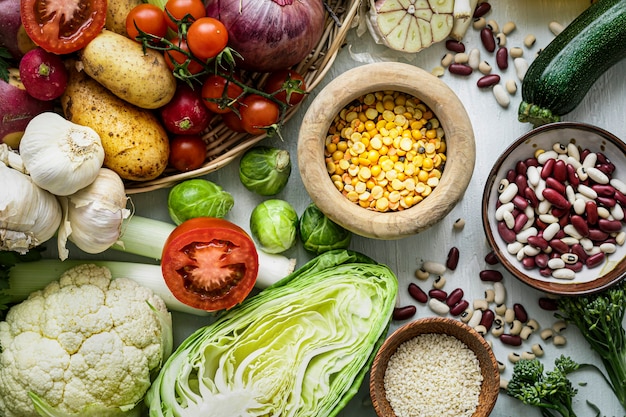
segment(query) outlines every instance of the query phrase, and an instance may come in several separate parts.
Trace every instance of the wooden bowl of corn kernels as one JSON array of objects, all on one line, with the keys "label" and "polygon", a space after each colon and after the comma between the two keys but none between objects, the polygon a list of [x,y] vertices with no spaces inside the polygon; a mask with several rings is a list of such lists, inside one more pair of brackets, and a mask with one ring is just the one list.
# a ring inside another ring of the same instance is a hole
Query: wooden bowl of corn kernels
[{"label": "wooden bowl of corn kernels", "polygon": [[338,224],[358,235],[381,240],[401,239],[423,231],[442,220],[462,198],[471,178],[475,162],[475,145],[472,125],[465,109],[455,93],[441,79],[411,64],[385,62],[364,65],[344,72],[324,87],[311,103],[303,119],[299,134],[297,157],[303,183],[312,200],[325,215]]}]

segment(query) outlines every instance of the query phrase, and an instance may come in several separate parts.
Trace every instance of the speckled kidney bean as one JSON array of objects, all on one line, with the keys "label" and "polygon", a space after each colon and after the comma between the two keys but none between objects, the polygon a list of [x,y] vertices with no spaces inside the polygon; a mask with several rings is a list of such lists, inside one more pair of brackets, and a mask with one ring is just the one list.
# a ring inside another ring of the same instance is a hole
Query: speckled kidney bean
[{"label": "speckled kidney bean", "polygon": [[411,305],[406,305],[408,306],[396,307],[394,308],[392,316],[394,320],[406,320],[414,316],[415,315],[417,310],[415,306]]},{"label": "speckled kidney bean", "polygon": [[464,295],[464,291],[460,288],[456,288],[446,297],[445,301],[447,305],[451,307],[455,305],[459,302],[460,302]]},{"label": "speckled kidney bean", "polygon": [[479,276],[481,280],[481,281],[488,282],[499,282],[503,280],[503,276],[501,272],[497,270],[483,270],[479,272]]},{"label": "speckled kidney bean", "polygon": [[408,291],[410,296],[417,301],[421,303],[426,303],[428,300],[428,296],[418,285],[414,283],[410,283],[408,287]]}]

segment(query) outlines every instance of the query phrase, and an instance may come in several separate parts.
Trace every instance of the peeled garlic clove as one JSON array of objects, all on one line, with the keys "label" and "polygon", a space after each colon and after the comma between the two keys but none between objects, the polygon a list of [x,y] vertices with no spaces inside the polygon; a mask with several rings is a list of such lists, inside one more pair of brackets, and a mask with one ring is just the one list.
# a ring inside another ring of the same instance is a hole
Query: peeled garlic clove
[{"label": "peeled garlic clove", "polygon": [[376,41],[398,51],[414,53],[446,39],[452,29],[454,19],[453,18],[454,0],[377,0],[373,1],[370,6],[370,17],[367,22],[369,29]]},{"label": "peeled garlic clove", "polygon": [[104,160],[104,153],[99,134],[89,127],[76,124],[67,120],[60,115],[52,112],[45,112],[32,119],[27,126],[20,142],[19,149],[24,165],[34,182],[40,187],[58,196],[67,196],[87,186],[96,178]]},{"label": "peeled garlic clove", "polygon": [[57,240],[59,255],[62,260],[66,259],[69,253],[65,245],[68,239],[86,253],[95,254],[103,252],[119,240],[123,220],[129,217],[130,212],[126,207],[128,200],[122,180],[114,171],[106,168],[101,168],[95,180],[88,186],[69,196],[60,199],[64,212],[64,221],[59,231]]}]

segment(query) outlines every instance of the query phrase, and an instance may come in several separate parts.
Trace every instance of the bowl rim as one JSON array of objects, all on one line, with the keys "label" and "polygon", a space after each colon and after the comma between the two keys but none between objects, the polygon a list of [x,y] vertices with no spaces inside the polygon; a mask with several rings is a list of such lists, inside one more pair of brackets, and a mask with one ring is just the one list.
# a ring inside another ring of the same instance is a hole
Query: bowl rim
[{"label": "bowl rim", "polygon": [[[375,239],[398,239],[418,233],[443,219],[463,196],[473,174],[476,153],[473,128],[468,114],[460,100],[448,85],[432,74],[414,65],[395,62],[381,62],[365,64],[348,70],[331,80],[312,101],[303,118],[299,133],[297,152],[299,170],[305,189],[321,211],[332,220],[347,229],[359,235]],[[332,119],[326,119],[334,116],[351,101],[366,93],[383,90],[401,91],[419,98],[430,108],[439,120],[446,134],[447,160],[440,182],[430,195],[416,205],[406,210],[383,213],[365,209],[351,202],[338,191],[327,173],[324,158],[324,142]],[[350,213],[340,217],[338,213]]]},{"label": "bowl rim", "polygon": [[538,135],[555,130],[570,129],[593,133],[610,142],[626,154],[626,143],[610,132],[597,126],[588,123],[578,122],[559,121],[539,126],[522,135],[508,146],[499,156],[493,165],[490,171],[484,186],[482,200],[482,224],[488,243],[499,261],[509,273],[528,286],[550,294],[565,296],[573,296],[589,294],[601,291],[617,283],[626,277],[626,262],[623,257],[617,266],[600,277],[587,282],[575,283],[562,283],[544,280],[536,279],[528,275],[510,261],[503,252],[503,248],[499,245],[489,222],[491,209],[489,205],[490,193],[494,188],[495,181],[501,179],[496,177],[501,166],[517,146],[531,140]]},{"label": "bowl rim", "polygon": [[[481,385],[480,398],[484,400],[477,408],[472,417],[487,417],[493,409],[500,391],[500,374],[497,360],[493,351],[486,339],[472,327],[461,321],[450,317],[438,316],[429,316],[416,319],[399,327],[390,334],[380,347],[371,366],[369,388],[371,400],[378,416],[383,417],[396,417],[384,393],[383,380],[389,358],[395,353],[397,347],[392,348],[395,343],[401,344],[421,334],[445,334],[453,336],[462,342],[474,352],[479,361],[483,381]],[[381,407],[393,413],[389,415],[383,414]],[[486,354],[487,362],[480,361],[481,355],[484,359]],[[473,347],[477,348],[482,351],[480,355]],[[457,336],[457,334],[464,335],[464,340]],[[474,342],[468,344],[467,339]]]}]

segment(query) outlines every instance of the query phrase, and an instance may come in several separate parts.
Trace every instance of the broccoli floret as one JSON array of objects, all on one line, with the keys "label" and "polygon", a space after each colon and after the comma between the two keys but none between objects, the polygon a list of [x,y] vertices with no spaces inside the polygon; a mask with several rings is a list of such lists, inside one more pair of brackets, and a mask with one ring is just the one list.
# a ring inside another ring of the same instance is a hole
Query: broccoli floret
[{"label": "broccoli floret", "polygon": [[555,315],[560,318],[574,324],[579,330],[592,349],[600,356],[608,378],[606,378],[611,388],[622,405],[626,410],[626,357],[626,332],[623,325],[626,309],[626,280],[622,280],[620,284],[598,293],[590,295],[560,298],[558,302],[558,311]]},{"label": "broccoli floret", "polygon": [[539,359],[523,359],[515,363],[512,376],[507,387],[507,394],[527,404],[540,408],[544,417],[577,417],[571,404],[578,391],[572,384],[567,375],[579,369],[580,365],[568,357],[562,355],[555,360],[555,366],[553,370],[544,372],[544,367]]}]

